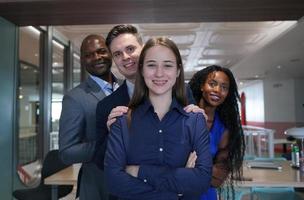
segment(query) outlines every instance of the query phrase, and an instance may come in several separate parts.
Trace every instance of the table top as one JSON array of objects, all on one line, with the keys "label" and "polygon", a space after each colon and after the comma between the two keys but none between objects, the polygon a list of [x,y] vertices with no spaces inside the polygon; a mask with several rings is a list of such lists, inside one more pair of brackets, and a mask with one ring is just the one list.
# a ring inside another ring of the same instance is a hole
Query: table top
[{"label": "table top", "polygon": [[70,166],[50,176],[46,178],[45,177],[44,183],[47,185],[75,185],[77,182],[78,175],[81,165],[82,164],[74,164]]},{"label": "table top", "polygon": [[275,169],[266,169],[248,168],[247,165],[246,161],[244,162],[243,171],[243,175],[245,179],[253,179],[247,181],[237,182],[237,185],[241,187],[293,187],[297,187],[304,188],[304,172],[300,173],[300,170],[292,168],[289,161],[273,161],[281,164],[282,168],[281,170]]},{"label": "table top", "polygon": [[[248,168],[245,160],[243,168],[243,175],[245,179],[252,179],[245,181],[237,181],[236,184],[241,187],[284,187],[297,187],[304,188],[304,173],[300,173],[300,170],[295,169],[291,167],[289,161],[273,161],[282,164],[282,170],[272,169],[260,169]],[[62,170],[48,177],[44,180],[45,184],[50,185],[75,185],[77,182],[78,173],[81,166],[81,164],[75,164]]]},{"label": "table top", "polygon": [[291,128],[285,131],[284,133],[288,136],[292,136],[297,139],[304,139],[304,127],[293,127],[295,128]]}]

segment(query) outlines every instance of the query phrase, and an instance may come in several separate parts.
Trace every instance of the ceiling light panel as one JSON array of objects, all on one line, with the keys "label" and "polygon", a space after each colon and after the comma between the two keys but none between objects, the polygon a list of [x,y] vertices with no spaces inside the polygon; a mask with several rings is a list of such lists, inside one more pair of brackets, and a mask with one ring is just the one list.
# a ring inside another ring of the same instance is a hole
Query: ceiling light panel
[{"label": "ceiling light panel", "polygon": [[148,39],[156,37],[167,37],[173,41],[178,45],[192,45],[194,43],[196,36],[194,33],[184,34],[175,34],[157,33],[153,34],[153,33],[151,34],[143,34],[143,40],[146,42]]},{"label": "ceiling light panel", "polygon": [[141,31],[153,31],[158,30],[163,31],[161,30],[178,31],[182,31],[187,30],[196,29],[200,28],[200,23],[165,23],[155,24],[151,23],[153,24],[139,24],[138,27],[140,30]]},{"label": "ceiling light panel", "polygon": [[190,49],[186,48],[188,49],[179,49],[181,56],[188,56],[190,52]]},{"label": "ceiling light panel", "polygon": [[244,52],[244,49],[246,48],[240,48],[236,47],[232,48],[222,48],[210,47],[206,47],[202,52],[202,56],[219,56],[223,55],[227,56],[236,55],[240,55],[247,52]]},{"label": "ceiling light panel", "polygon": [[219,32],[214,32],[212,36],[210,37],[209,44],[212,45],[241,45],[252,45],[259,42],[260,41],[265,37],[263,34],[254,33],[250,32],[251,33],[245,32],[225,31],[221,31]]}]

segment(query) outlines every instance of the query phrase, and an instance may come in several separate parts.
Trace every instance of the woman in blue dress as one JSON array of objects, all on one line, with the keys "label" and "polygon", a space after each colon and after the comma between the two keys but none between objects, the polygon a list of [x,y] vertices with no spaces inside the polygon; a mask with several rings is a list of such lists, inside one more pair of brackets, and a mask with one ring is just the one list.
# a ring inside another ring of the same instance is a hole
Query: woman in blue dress
[{"label": "woman in blue dress", "polygon": [[240,100],[235,79],[232,73],[228,68],[213,65],[197,72],[189,82],[194,97],[198,105],[205,110],[205,112],[208,117],[207,124],[210,134],[210,147],[213,158],[213,164],[211,186],[206,193],[201,196],[200,200],[216,200],[218,195],[217,194],[216,188],[220,187],[224,182],[228,183],[227,197],[228,197],[234,199],[234,193],[233,180],[241,178],[242,172],[242,165],[245,147],[243,131],[241,125],[238,104],[238,100]]}]

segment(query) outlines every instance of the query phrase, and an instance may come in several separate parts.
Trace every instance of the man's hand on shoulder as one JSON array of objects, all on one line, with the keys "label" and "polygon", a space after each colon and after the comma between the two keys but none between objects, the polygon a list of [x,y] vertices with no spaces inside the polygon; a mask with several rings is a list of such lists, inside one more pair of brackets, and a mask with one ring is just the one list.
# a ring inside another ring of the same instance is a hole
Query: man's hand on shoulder
[{"label": "man's hand on shoulder", "polygon": [[123,114],[128,112],[128,107],[124,106],[118,106],[112,109],[110,114],[109,114],[107,122],[107,126],[108,130],[110,130],[110,126],[115,122],[117,117],[122,116]]},{"label": "man's hand on shoulder", "polygon": [[191,112],[198,113],[202,113],[207,121],[208,117],[205,112],[204,109],[203,109],[198,106],[193,104],[190,104],[188,105],[185,107],[184,106],[184,110],[188,113]]}]

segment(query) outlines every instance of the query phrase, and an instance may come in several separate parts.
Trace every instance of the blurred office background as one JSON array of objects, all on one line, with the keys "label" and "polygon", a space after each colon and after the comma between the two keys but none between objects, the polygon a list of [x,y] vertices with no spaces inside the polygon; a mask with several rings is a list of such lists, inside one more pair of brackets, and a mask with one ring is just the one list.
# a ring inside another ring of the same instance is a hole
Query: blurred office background
[{"label": "blurred office background", "polygon": [[[251,155],[274,157],[290,151],[284,132],[288,128],[304,126],[304,10],[304,2],[295,0],[290,2],[278,1],[270,1],[262,4],[252,1],[252,5],[243,5],[244,1],[229,1],[225,3],[192,0],[181,7],[182,1],[162,3],[157,1],[129,2],[113,1],[100,2],[66,1],[60,2],[43,0],[31,1],[16,0],[0,2],[0,77],[1,81],[0,144],[1,173],[0,178],[0,192],[3,199],[12,199],[11,194],[14,189],[32,187],[38,184],[40,180],[41,163],[48,150],[58,149],[58,122],[60,115],[62,98],[65,93],[85,79],[86,74],[80,65],[79,47],[83,38],[90,33],[102,34],[105,38],[109,30],[117,23],[130,23],[136,26],[145,40],[155,36],[168,36],[177,43],[182,55],[186,76],[189,80],[195,72],[209,65],[215,64],[230,68],[237,79],[242,100],[242,121],[246,128],[248,146],[246,153]],[[122,78],[115,66],[113,64],[113,73]],[[118,4],[120,9],[119,13],[114,12]]]}]

